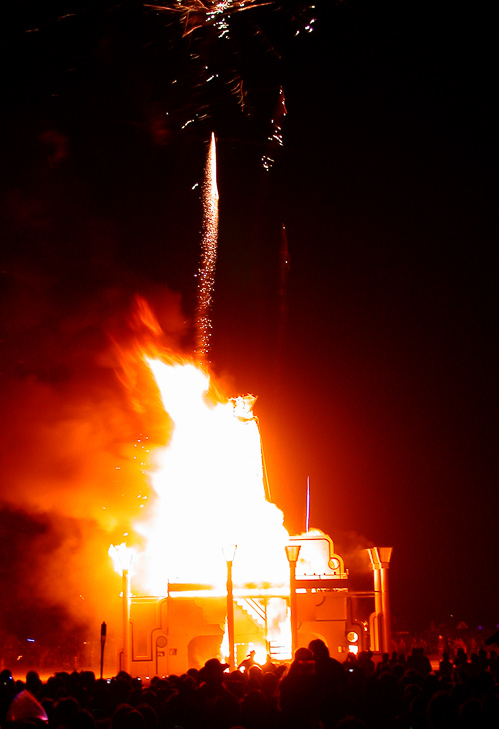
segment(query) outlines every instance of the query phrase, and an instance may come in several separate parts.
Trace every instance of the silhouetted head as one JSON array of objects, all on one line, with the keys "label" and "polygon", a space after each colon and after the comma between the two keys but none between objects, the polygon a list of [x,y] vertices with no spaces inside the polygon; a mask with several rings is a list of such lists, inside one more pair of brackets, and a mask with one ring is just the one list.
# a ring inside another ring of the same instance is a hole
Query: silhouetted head
[{"label": "silhouetted head", "polygon": [[33,695],[37,695],[38,692],[42,686],[42,682],[37,672],[31,669],[26,675],[26,687]]},{"label": "silhouetted head", "polygon": [[223,677],[224,671],[229,668],[228,664],[223,664],[216,658],[212,658],[207,661],[202,669],[201,669],[199,674],[202,681],[221,681]]},{"label": "silhouetted head", "polygon": [[248,674],[248,676],[249,680],[252,680],[259,684],[262,678],[263,674],[263,672],[260,666],[256,665],[249,667]]},{"label": "silhouetted head", "polygon": [[197,686],[199,683],[200,678],[199,675],[199,670],[195,668],[189,668],[187,672],[187,676],[191,677]]},{"label": "silhouetted head", "polygon": [[313,661],[314,657],[310,649],[304,647],[300,647],[295,651],[294,658],[294,662],[306,662]]},{"label": "silhouetted head", "polygon": [[309,644],[309,649],[312,653],[315,661],[323,661],[327,660],[330,656],[329,650],[327,646],[323,640],[319,639],[313,639]]},{"label": "silhouetted head", "polygon": [[2,685],[10,687],[14,685],[14,681],[10,670],[6,669],[5,669],[0,672],[0,685]]},{"label": "silhouetted head", "polygon": [[72,719],[72,729],[95,729],[95,720],[92,714],[88,711],[83,709],[79,709],[75,714]]},{"label": "silhouetted head", "polygon": [[459,716],[458,706],[452,697],[447,694],[442,692],[435,695],[431,700],[429,704],[427,713],[430,726],[433,729],[446,729],[450,727],[458,726]]},{"label": "silhouetted head", "polygon": [[260,687],[263,694],[268,697],[275,695],[277,689],[278,683],[278,678],[273,672],[267,672],[263,674]]},{"label": "silhouetted head", "polygon": [[365,729],[366,725],[362,719],[356,717],[348,716],[343,718],[339,721],[337,725],[337,729]]}]

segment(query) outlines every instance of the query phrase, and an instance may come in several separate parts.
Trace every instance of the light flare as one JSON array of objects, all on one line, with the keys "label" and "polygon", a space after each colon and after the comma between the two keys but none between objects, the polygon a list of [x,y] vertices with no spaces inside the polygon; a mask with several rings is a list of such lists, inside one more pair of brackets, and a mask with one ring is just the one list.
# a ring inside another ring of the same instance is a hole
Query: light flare
[{"label": "light flare", "polygon": [[127,547],[126,542],[124,542],[118,545],[110,545],[108,553],[111,558],[115,571],[121,575],[124,571],[128,571],[129,575],[132,576],[132,569],[134,557],[136,556],[136,550],[130,547]]}]

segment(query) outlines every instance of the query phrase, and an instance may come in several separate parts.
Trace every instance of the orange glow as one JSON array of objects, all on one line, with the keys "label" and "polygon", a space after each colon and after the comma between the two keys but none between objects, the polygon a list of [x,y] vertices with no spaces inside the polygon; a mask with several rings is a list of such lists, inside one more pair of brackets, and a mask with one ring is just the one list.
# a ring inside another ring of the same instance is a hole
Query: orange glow
[{"label": "orange glow", "polygon": [[[226,595],[227,559],[232,561],[234,606],[247,612],[256,624],[260,624],[262,605],[266,608],[265,621],[266,639],[279,647],[281,660],[291,658],[291,629],[289,605],[290,571],[285,547],[298,539],[290,536],[284,527],[282,511],[267,500],[259,426],[253,411],[256,397],[251,394],[228,399],[219,392],[205,365],[170,352],[165,348],[161,331],[147,303],[139,299],[133,319],[135,337],[132,346],[119,348],[122,381],[126,386],[137,410],[150,413],[152,429],[161,423],[167,445],[152,445],[143,465],[153,493],[142,505],[141,519],[132,519],[132,543],[141,542],[133,557],[133,591],[136,596],[197,598]],[[329,558],[334,549],[331,540],[319,531],[313,530],[299,538],[301,549],[295,573],[302,578],[345,576],[340,557]],[[111,549],[116,571],[121,574],[124,565],[118,556],[131,556],[125,543]],[[220,655],[228,657],[227,629],[220,645]]]}]

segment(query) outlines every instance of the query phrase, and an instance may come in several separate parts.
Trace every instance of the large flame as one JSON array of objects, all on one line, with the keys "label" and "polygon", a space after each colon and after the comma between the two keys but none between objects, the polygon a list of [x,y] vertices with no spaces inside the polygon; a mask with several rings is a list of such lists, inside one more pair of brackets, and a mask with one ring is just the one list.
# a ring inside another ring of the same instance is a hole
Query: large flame
[{"label": "large flame", "polygon": [[[145,301],[140,299],[135,311],[134,328],[146,335],[143,347],[130,352],[119,349],[125,379],[133,383],[134,397],[140,377],[137,373],[137,355],[140,350],[141,370],[147,365],[159,389],[164,410],[171,422],[171,434],[167,447],[156,453],[156,465],[151,481],[156,494],[155,511],[147,521],[134,526],[145,539],[145,549],[138,558],[137,574],[147,594],[165,595],[172,583],[201,583],[223,588],[226,568],[223,547],[229,544],[237,544],[237,557],[234,563],[234,582],[281,585],[287,582],[287,564],[284,547],[288,540],[281,512],[265,498],[261,443],[257,420],[253,414],[254,397],[222,398],[210,384],[210,379],[202,365],[158,355],[156,343],[160,335],[156,321]],[[218,219],[218,200],[215,139],[213,134],[207,159],[203,199],[203,239],[197,314],[198,362],[207,358],[211,325],[210,314],[215,269]]]},{"label": "large flame", "polygon": [[148,521],[135,525],[136,530],[145,538],[145,548],[135,561],[137,576],[147,594],[165,595],[172,583],[200,583],[224,590],[226,563],[222,548],[230,544],[237,544],[233,571],[235,584],[284,585],[288,578],[288,566],[284,548],[289,538],[283,524],[283,513],[265,498],[261,443],[257,420],[252,410],[255,398],[251,396],[223,399],[210,385],[210,378],[202,368],[190,362],[166,361],[145,357],[146,362],[158,386],[165,412],[172,421],[172,435],[167,446],[156,452],[156,469],[151,475],[152,485],[157,495],[154,505],[154,513]]}]

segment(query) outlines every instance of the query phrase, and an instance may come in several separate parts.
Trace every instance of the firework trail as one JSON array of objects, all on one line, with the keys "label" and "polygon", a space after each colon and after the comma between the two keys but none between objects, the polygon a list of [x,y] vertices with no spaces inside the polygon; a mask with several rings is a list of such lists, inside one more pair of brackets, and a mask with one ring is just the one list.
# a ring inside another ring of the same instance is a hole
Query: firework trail
[{"label": "firework trail", "polygon": [[217,251],[218,223],[218,201],[219,197],[216,179],[216,145],[214,132],[212,134],[206,164],[202,198],[203,208],[202,242],[201,259],[198,274],[199,279],[198,290],[198,301],[196,323],[196,355],[200,361],[206,360],[209,350],[212,326],[211,317],[211,308],[213,296]]}]

